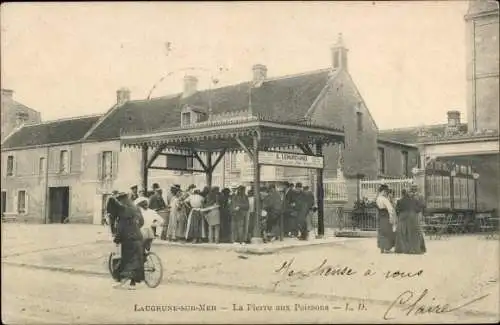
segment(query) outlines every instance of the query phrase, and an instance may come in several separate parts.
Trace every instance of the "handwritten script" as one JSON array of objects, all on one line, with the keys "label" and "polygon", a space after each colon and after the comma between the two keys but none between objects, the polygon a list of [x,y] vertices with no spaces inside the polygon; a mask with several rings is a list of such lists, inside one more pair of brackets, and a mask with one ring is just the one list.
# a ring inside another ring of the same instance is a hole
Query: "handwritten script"
[{"label": "handwritten script", "polygon": [[400,312],[402,312],[404,316],[416,316],[428,314],[440,314],[449,313],[463,308],[487,297],[489,294],[478,297],[456,306],[453,306],[447,303],[443,304],[441,303],[437,303],[435,298],[428,299],[429,289],[424,289],[419,295],[411,290],[407,290],[402,293],[392,302],[390,306],[385,312],[383,316],[383,320],[388,320],[395,319],[395,317],[390,317]]}]

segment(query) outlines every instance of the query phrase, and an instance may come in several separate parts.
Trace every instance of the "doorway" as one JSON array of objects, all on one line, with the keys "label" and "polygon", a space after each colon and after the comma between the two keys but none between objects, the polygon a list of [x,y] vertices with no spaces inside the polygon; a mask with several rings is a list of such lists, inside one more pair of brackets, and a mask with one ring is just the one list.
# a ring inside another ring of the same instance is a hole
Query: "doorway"
[{"label": "doorway", "polygon": [[6,191],[1,191],[1,203],[0,201],[1,207],[1,217],[3,218],[6,211],[7,204],[6,199],[7,201],[7,195]]},{"label": "doorway", "polygon": [[65,223],[67,218],[69,217],[69,187],[49,187],[49,214],[48,218],[50,223]]}]

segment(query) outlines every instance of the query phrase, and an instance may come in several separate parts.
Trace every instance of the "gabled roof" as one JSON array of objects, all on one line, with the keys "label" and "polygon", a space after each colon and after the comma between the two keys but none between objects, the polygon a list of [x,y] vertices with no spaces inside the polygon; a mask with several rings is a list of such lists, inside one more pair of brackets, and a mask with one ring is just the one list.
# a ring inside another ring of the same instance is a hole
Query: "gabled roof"
[{"label": "gabled roof", "polygon": [[2,145],[2,150],[13,149],[54,144],[73,142],[81,140],[86,133],[99,119],[102,115],[93,115],[91,116],[86,116],[49,121],[37,124],[25,125],[5,139]]},{"label": "gabled roof", "polygon": [[[396,141],[407,144],[414,144],[418,142],[421,138],[444,137],[448,136],[446,135],[447,124],[438,124],[434,125],[429,125],[418,127],[413,127],[393,129],[380,130],[378,135],[379,139],[384,140]],[[467,124],[463,123],[458,125],[458,132],[463,133],[467,132]]]},{"label": "gabled roof", "polygon": [[290,121],[296,121],[303,118],[328,81],[330,69],[323,69],[301,74],[268,79],[259,86],[250,88],[252,82],[245,82],[224,87],[200,91],[189,97],[183,99],[181,94],[147,100],[131,101],[119,106],[114,107],[99,123],[90,133],[86,139],[90,141],[102,141],[120,138],[121,132],[151,131],[176,127],[180,126],[181,112],[184,105],[207,108],[211,107],[212,114],[222,114],[228,112],[234,112],[251,109],[253,113],[285,122]]}]

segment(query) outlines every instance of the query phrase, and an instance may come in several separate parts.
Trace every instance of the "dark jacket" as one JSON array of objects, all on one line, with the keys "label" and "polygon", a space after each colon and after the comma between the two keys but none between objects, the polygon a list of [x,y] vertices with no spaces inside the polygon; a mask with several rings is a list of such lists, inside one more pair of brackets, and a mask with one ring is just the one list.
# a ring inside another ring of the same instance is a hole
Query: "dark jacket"
[{"label": "dark jacket", "polygon": [[165,209],[166,208],[166,204],[163,198],[159,193],[154,193],[149,199],[149,208],[156,211]]},{"label": "dark jacket", "polygon": [[120,205],[120,209],[116,237],[116,241],[120,242],[129,241],[142,240],[143,238],[140,229],[144,224],[144,220],[142,215],[140,211],[137,207],[126,205]]}]

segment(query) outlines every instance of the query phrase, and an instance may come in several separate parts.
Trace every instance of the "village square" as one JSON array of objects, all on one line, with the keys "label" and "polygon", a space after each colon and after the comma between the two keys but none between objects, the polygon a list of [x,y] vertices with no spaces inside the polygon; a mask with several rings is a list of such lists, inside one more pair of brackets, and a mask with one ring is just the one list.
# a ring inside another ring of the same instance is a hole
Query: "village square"
[{"label": "village square", "polygon": [[[498,2],[482,0],[468,2],[393,4],[382,10],[379,3],[323,4],[324,14],[344,10],[347,18],[372,13],[366,24],[394,34],[392,47],[360,42],[355,25],[340,17],[320,43],[320,25],[306,24],[297,17],[320,15],[321,9],[297,4],[296,16],[279,13],[279,5],[263,5],[262,27],[270,22],[273,11],[288,27],[267,30],[276,38],[289,28],[292,33],[273,43],[282,52],[248,49],[250,44],[273,47],[261,29],[257,32],[245,25],[260,20],[254,7],[191,5],[158,4],[156,11],[136,3],[96,4],[87,8],[96,17],[95,29],[77,33],[75,25],[84,24],[85,4],[80,7],[2,6],[2,53],[7,53],[2,65],[1,115],[2,320],[8,324],[69,323],[380,323],[491,322],[499,320],[499,217],[500,203]],[[420,47],[425,55],[414,54],[412,65],[442,67],[421,85],[440,80],[442,84],[414,89],[412,98],[403,85],[427,73],[393,63],[376,65],[387,53],[406,46],[405,34],[382,28],[384,18],[406,14],[410,7],[432,14],[430,20],[444,17],[463,31],[444,27],[435,38],[436,49]],[[47,46],[32,57],[22,51],[36,32],[27,37],[16,22],[34,17],[46,29]],[[166,7],[167,16],[185,24],[175,37],[165,29],[158,59],[147,43],[149,29],[159,25]],[[293,33],[310,49],[313,64],[301,66],[305,51],[298,55],[287,40]],[[184,17],[196,7],[216,22],[198,39],[204,24]],[[389,68],[403,76],[386,88],[363,75],[388,74]],[[59,27],[65,25],[89,47],[79,50]],[[48,81],[51,73],[73,85],[82,84],[82,91],[64,92],[64,82]],[[80,95],[93,106],[89,112],[77,107],[65,113]],[[460,74],[443,59],[460,53]],[[454,39],[463,49],[456,53],[438,37]],[[440,97],[445,73],[465,88],[447,84]],[[125,33],[126,21],[140,18],[142,23]],[[42,55],[61,59],[58,64],[45,62]],[[60,46],[68,46],[60,57],[52,52]],[[114,101],[107,107],[102,97],[105,92]],[[22,93],[39,87],[37,97]],[[86,78],[69,77],[73,68]],[[109,78],[122,83],[110,90]],[[247,41],[236,41],[235,28]],[[116,48],[101,44],[100,35]],[[316,34],[317,43],[303,39]],[[450,107],[433,107],[451,100]]]}]

